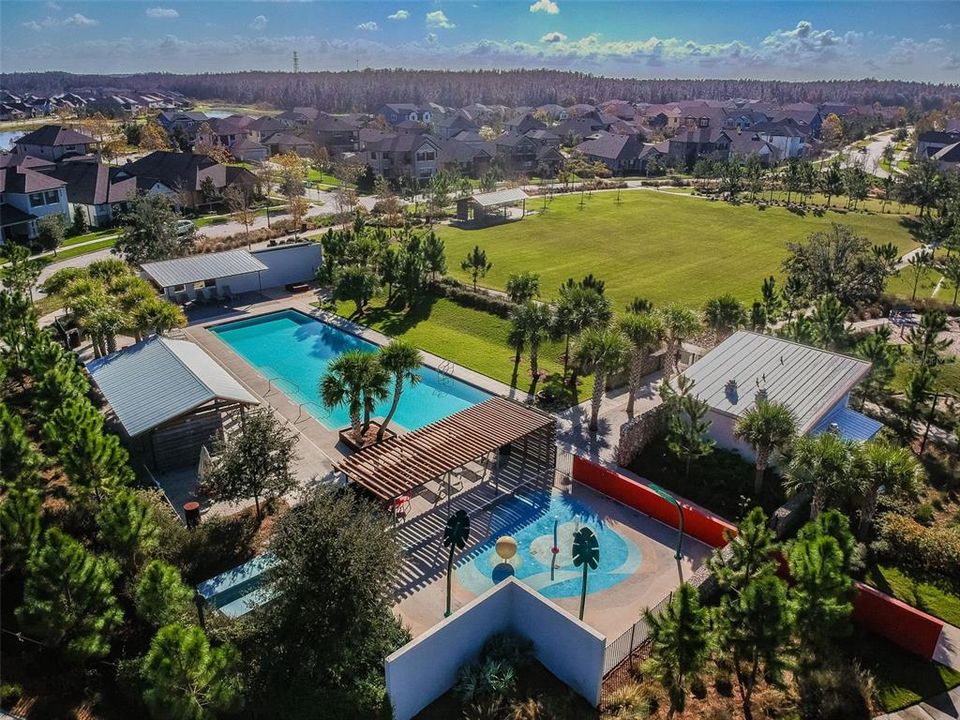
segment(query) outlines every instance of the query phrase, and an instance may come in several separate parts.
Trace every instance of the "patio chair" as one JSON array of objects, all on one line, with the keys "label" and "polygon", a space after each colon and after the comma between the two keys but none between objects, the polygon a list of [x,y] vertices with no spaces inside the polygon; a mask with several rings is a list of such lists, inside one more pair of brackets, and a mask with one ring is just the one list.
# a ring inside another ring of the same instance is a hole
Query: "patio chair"
[{"label": "patio chair", "polygon": [[176,294],[175,299],[176,303],[181,306],[186,306],[189,302],[189,298],[186,292],[183,292]]}]

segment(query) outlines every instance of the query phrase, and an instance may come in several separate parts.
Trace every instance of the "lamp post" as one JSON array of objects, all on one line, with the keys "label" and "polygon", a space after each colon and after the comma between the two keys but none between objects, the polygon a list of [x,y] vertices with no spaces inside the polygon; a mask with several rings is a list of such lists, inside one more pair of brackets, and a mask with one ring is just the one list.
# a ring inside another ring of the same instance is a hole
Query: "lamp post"
[{"label": "lamp post", "polygon": [[675,558],[678,560],[682,559],[682,547],[684,531],[684,515],[682,506],[676,498],[656,483],[650,482],[648,485],[656,494],[673,504],[677,508],[679,520],[679,528]]}]

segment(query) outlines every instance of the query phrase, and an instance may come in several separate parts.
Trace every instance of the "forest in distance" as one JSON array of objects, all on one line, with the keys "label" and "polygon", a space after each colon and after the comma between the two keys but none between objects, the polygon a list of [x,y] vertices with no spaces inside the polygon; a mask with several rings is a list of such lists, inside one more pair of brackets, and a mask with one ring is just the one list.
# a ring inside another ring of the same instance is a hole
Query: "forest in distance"
[{"label": "forest in distance", "polygon": [[475,102],[516,107],[556,103],[567,106],[580,102],[622,99],[634,102],[662,103],[680,100],[746,98],[784,105],[802,101],[818,104],[824,101],[909,107],[921,112],[941,108],[960,99],[960,84],[941,84],[873,79],[800,82],[742,79],[638,79],[606,77],[584,73],[550,70],[484,70],[464,71],[385,69],[366,69],[357,71],[321,72],[282,72],[260,71],[190,74],[150,73],[123,75],[72,74],[65,72],[32,72],[0,74],[0,88],[12,93],[50,94],[83,90],[173,91],[198,100],[217,100],[247,105],[266,103],[282,109],[308,105],[332,112],[371,112],[389,102],[435,103],[458,108]]}]

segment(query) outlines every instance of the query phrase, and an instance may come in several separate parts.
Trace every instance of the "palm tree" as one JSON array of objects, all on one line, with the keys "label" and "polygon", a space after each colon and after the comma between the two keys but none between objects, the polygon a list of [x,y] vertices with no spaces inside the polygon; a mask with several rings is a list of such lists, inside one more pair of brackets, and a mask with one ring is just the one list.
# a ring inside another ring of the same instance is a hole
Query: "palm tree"
[{"label": "palm tree", "polygon": [[668,362],[672,365],[673,372],[677,373],[679,369],[680,350],[684,340],[697,333],[701,327],[700,319],[696,313],[688,308],[676,304],[672,304],[660,309],[661,319],[666,333]]},{"label": "palm tree", "polygon": [[787,406],[781,403],[771,403],[765,400],[760,400],[741,417],[737,423],[735,430],[736,437],[746,442],[753,447],[756,456],[755,463],[756,471],[754,493],[759,494],[761,490],[765,471],[773,451],[781,451],[792,439],[796,433],[796,424],[792,414]]},{"label": "palm tree", "polygon": [[581,598],[579,613],[580,621],[584,615],[587,586],[588,569],[596,569],[599,564],[599,545],[596,536],[589,527],[583,527],[574,533],[572,548],[573,562],[576,567],[583,567]]},{"label": "palm tree", "polygon": [[469,537],[470,529],[470,522],[469,517],[463,509],[459,509],[447,519],[443,534],[443,546],[449,549],[447,568],[447,589],[445,618],[451,614],[451,586],[452,570],[455,550],[464,548]]},{"label": "palm tree", "polygon": [[663,342],[665,330],[659,316],[650,312],[628,312],[620,321],[618,327],[630,341],[632,346],[630,368],[628,401],[626,411],[629,417],[633,417],[636,396],[639,391],[647,358],[650,352],[657,350]]},{"label": "palm tree", "polygon": [[834,295],[826,294],[820,297],[810,316],[811,328],[814,342],[825,349],[836,350],[846,344],[849,334],[846,325],[846,309]]},{"label": "palm tree", "polygon": [[565,346],[563,375],[566,379],[569,364],[571,339],[588,328],[604,326],[609,323],[612,313],[610,302],[601,292],[594,288],[581,285],[563,285],[560,289],[560,298],[557,304],[552,331],[555,338],[564,340]]},{"label": "palm tree", "polygon": [[857,485],[861,499],[860,522],[859,533],[861,540],[867,541],[881,492],[894,499],[916,497],[923,488],[926,475],[922,466],[908,449],[895,446],[884,440],[877,439],[866,442],[858,448],[856,473]]},{"label": "palm tree", "polygon": [[[535,302],[531,300],[516,310],[512,317],[513,323],[511,338],[516,339],[515,331],[521,333],[524,342],[529,345],[530,357],[530,370],[534,388],[539,378],[538,354],[541,343],[547,336],[553,322],[553,314],[552,309],[549,305]],[[519,347],[516,360],[519,363]]]},{"label": "palm tree", "polygon": [[707,301],[704,308],[704,314],[707,324],[714,332],[717,342],[721,339],[747,322],[747,313],[742,303],[731,294],[726,294]]},{"label": "palm tree", "polygon": [[591,432],[596,432],[598,425],[598,418],[608,375],[621,369],[626,362],[630,349],[629,340],[618,330],[607,328],[592,328],[585,331],[581,336],[577,351],[577,363],[594,374],[594,381],[589,428]]},{"label": "palm tree", "polygon": [[795,439],[791,458],[785,473],[784,486],[791,495],[806,492],[811,492],[811,519],[815,519],[823,511],[830,496],[851,482],[853,477],[854,455],[852,443],[843,439],[836,433],[828,431],[814,437],[806,436]]},{"label": "palm tree", "polygon": [[[332,409],[346,404],[349,412],[352,432],[357,440],[362,440],[369,425],[369,415],[372,410],[375,399],[385,399],[388,393],[386,387],[389,380],[388,375],[381,367],[375,354],[358,350],[353,350],[340,355],[329,364],[326,372],[320,381],[320,395],[325,408]],[[360,422],[362,412],[364,421]]]},{"label": "palm tree", "polygon": [[516,386],[516,380],[523,350],[526,346],[527,337],[526,334],[526,318],[522,307],[517,307],[511,310],[510,316],[511,326],[507,336],[507,343],[510,348],[514,349],[515,354],[512,386]]},{"label": "palm tree", "polygon": [[377,433],[377,442],[382,441],[387,428],[397,409],[404,387],[405,380],[412,386],[418,384],[421,380],[421,376],[417,371],[422,364],[422,357],[418,349],[407,341],[400,339],[394,339],[390,344],[380,349],[379,354],[380,366],[394,378],[394,386],[392,404]]}]

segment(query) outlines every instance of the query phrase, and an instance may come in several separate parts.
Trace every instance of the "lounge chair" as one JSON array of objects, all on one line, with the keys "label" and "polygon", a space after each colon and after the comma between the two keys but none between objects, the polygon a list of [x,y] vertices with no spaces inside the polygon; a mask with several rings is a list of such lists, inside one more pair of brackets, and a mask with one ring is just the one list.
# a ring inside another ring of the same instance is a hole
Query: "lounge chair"
[{"label": "lounge chair", "polygon": [[205,291],[202,289],[197,289],[195,292],[195,301],[199,304],[207,304],[207,297]]}]

